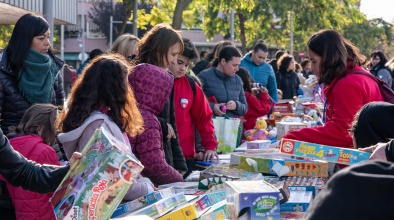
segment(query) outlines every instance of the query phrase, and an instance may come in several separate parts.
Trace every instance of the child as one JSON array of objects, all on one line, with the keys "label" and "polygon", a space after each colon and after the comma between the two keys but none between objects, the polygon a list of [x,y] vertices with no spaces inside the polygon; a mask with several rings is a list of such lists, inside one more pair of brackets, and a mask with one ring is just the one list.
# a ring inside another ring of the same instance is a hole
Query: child
[{"label": "child", "polygon": [[[136,62],[150,64],[161,68],[167,71],[169,66],[177,61],[177,56],[183,52],[183,42],[180,33],[167,24],[157,24],[141,38],[138,44]],[[173,103],[174,97],[173,88],[164,107],[157,117],[160,123],[162,131],[165,156],[167,163],[179,171],[183,176],[187,171],[187,166],[179,143],[178,134],[176,126],[174,105]]]},{"label": "child", "polygon": [[174,78],[167,71],[157,66],[149,64],[138,64],[133,70],[128,77],[130,85],[133,90],[140,111],[143,117],[145,131],[141,134],[134,137],[130,137],[130,142],[133,152],[144,166],[142,174],[150,179],[156,185],[160,185],[177,182],[182,182],[183,178],[180,173],[166,162],[164,149],[163,146],[163,135],[161,126],[158,118],[157,117],[162,110],[166,103],[173,87]]},{"label": "child", "polygon": [[[203,161],[211,160],[218,157],[216,150],[218,143],[215,139],[214,134],[214,127],[212,121],[213,114],[202,90],[186,72],[188,69],[192,60],[198,57],[195,47],[189,39],[183,39],[184,45],[183,53],[177,58],[177,62],[170,65],[169,69],[173,74],[175,78],[174,87],[174,101],[176,120],[176,125],[178,129],[178,136],[184,157],[188,166],[188,171],[184,176],[185,179],[192,171],[194,167],[194,159],[196,155],[195,146],[195,138],[194,127],[195,125],[202,139],[202,145],[205,150]],[[191,83],[194,84],[192,89]]]},{"label": "child", "polygon": [[253,94],[251,86],[251,78],[248,71],[244,68],[240,67],[236,74],[240,77],[242,81],[248,108],[248,110],[243,117],[244,120],[243,125],[245,130],[253,129],[256,123],[256,118],[267,115],[270,111],[271,107],[270,99],[268,94],[268,90],[266,88],[262,87],[255,88],[257,94]]},{"label": "child", "polygon": [[[58,127],[60,131],[64,133],[58,135],[58,139],[63,145],[67,157],[70,157],[72,152],[77,151],[81,152],[95,131],[99,128],[103,127],[117,139],[127,145],[129,142],[126,135],[134,136],[143,132],[143,120],[139,111],[132,91],[127,82],[127,76],[130,70],[129,64],[121,55],[108,55],[102,55],[94,59],[83,71],[81,76],[77,80],[71,91],[69,100],[66,109],[62,111],[58,119]],[[124,198],[126,200],[133,200],[154,191],[153,190],[153,184],[143,178],[138,178],[130,188]]]},{"label": "child", "polygon": [[[17,127],[10,127],[10,135],[17,137],[10,139],[10,143],[16,151],[17,151],[27,158],[41,164],[60,165],[56,152],[51,146],[54,145],[56,138],[55,120],[57,116],[57,107],[51,104],[36,104],[28,108]],[[51,204],[48,202],[53,193],[41,194],[28,191],[21,188],[12,186],[6,183],[15,207],[16,219],[56,219]]]}]

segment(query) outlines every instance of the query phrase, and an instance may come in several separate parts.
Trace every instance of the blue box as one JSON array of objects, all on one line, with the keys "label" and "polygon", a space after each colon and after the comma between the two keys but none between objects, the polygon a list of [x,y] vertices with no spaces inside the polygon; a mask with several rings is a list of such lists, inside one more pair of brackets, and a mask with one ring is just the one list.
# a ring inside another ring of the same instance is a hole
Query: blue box
[{"label": "blue box", "polygon": [[112,215],[111,218],[113,218],[121,216],[134,211],[143,207],[145,207],[158,201],[162,199],[166,198],[175,194],[175,190],[172,186],[171,188],[162,189],[158,191],[153,192],[139,198],[126,203],[120,204]]},{"label": "blue box", "polygon": [[225,182],[226,186],[227,202],[227,214],[229,219],[235,219],[238,217],[245,217],[246,214],[246,219],[255,220],[261,219],[280,220],[280,194],[279,190],[274,187],[270,184],[263,181],[229,181]]},{"label": "blue box", "polygon": [[280,150],[281,153],[293,155],[303,157],[307,157],[309,158],[323,160],[329,162],[337,163],[341,164],[350,165],[363,161],[368,160],[371,154],[371,153],[359,151],[360,150],[355,149],[336,147],[329,146],[318,144],[287,139],[283,138],[281,141]]},{"label": "blue box", "polygon": [[280,205],[280,212],[306,212],[312,200],[312,192],[308,191],[290,191],[290,196],[289,200],[285,203]]}]

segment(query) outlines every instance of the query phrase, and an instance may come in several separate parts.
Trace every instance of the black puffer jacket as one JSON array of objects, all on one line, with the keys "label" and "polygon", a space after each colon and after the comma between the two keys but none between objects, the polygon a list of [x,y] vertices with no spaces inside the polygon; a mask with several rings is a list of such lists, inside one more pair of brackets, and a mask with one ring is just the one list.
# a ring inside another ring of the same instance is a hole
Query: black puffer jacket
[{"label": "black puffer jacket", "polygon": [[60,167],[48,165],[42,166],[30,161],[28,161],[21,155],[14,150],[9,143],[8,139],[4,135],[0,128],[0,175],[8,181],[11,185],[16,186],[20,186],[26,190],[28,190],[40,193],[45,193],[54,192],[61,182],[68,171],[70,167],[68,165]]},{"label": "black puffer jacket", "polygon": [[[0,54],[0,108],[1,128],[7,135],[9,132],[8,128],[11,126],[17,126],[26,110],[31,106],[31,103],[27,101],[19,91],[17,79],[17,73],[12,70],[8,62],[8,58],[5,52],[4,54]],[[64,98],[63,83],[62,77],[59,71],[56,78],[54,84],[54,88],[51,103],[58,106],[63,106],[64,102]],[[56,59],[56,63],[58,70],[62,68],[64,62],[57,58]]]}]

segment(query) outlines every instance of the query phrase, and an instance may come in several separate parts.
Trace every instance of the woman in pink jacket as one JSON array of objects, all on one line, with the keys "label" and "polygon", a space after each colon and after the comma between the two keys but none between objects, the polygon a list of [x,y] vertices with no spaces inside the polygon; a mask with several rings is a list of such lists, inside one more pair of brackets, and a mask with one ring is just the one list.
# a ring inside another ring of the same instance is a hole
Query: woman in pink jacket
[{"label": "woman in pink jacket", "polygon": [[[51,104],[36,104],[28,108],[17,127],[10,127],[10,134],[17,137],[10,139],[10,143],[16,151],[22,154],[26,158],[42,164],[61,165],[55,151],[51,146],[54,144],[56,137],[56,131],[54,123],[57,115],[57,107]],[[20,187],[14,187],[7,183],[7,186],[14,204],[15,208],[16,219],[27,219],[31,220],[48,219],[46,220],[56,219],[51,205],[49,201],[53,193],[41,194],[25,190]]]},{"label": "woman in pink jacket", "polygon": [[360,74],[354,73],[356,71],[369,73],[361,67],[365,63],[366,59],[353,44],[342,36],[336,30],[321,30],[310,38],[308,42],[308,51],[312,64],[312,71],[318,78],[320,83],[325,83],[324,93],[326,98],[324,113],[324,126],[306,128],[286,134],[283,138],[287,138],[297,140],[339,147],[352,148],[353,146],[352,138],[348,132],[355,115],[362,106],[373,101],[384,101],[378,86],[374,80],[366,76]]}]

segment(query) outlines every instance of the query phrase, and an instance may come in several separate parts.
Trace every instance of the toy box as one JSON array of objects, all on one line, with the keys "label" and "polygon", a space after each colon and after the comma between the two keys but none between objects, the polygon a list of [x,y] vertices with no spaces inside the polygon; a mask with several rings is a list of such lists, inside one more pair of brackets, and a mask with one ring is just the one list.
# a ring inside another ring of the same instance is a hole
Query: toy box
[{"label": "toy box", "polygon": [[221,190],[221,191],[212,192],[210,193],[206,193],[206,195],[209,200],[211,206],[220,202],[226,199],[226,192],[225,190]]},{"label": "toy box", "polygon": [[269,140],[256,140],[252,141],[247,141],[247,149],[262,149],[268,147],[271,143],[271,141]]},{"label": "toy box", "polygon": [[251,171],[280,176],[311,176],[328,177],[329,164],[327,162],[319,160],[301,160],[295,159],[290,156],[285,154],[275,153],[269,153],[265,154],[256,155],[236,154],[232,154],[230,161],[230,167],[241,169],[247,171]]},{"label": "toy box", "polygon": [[176,193],[183,193],[186,195],[192,195],[199,191],[198,188],[198,182],[175,182],[177,183],[173,183],[161,185],[158,186],[159,190],[160,189],[166,188],[173,187]]},{"label": "toy box", "polygon": [[303,177],[299,176],[299,177],[295,176],[291,177],[281,177],[267,176],[263,178],[265,179],[264,180],[270,183],[275,186],[276,183],[281,182],[286,182],[288,186],[289,191],[308,191],[312,192],[312,196],[314,197],[317,193],[318,187],[318,177]]},{"label": "toy box", "polygon": [[283,135],[284,135],[289,132],[299,130],[303,128],[312,127],[312,122],[286,122],[282,121],[280,122],[276,122],[277,134],[277,140],[278,140],[282,139]]},{"label": "toy box", "polygon": [[235,168],[230,168],[228,164],[215,164],[200,173],[200,177],[198,185],[198,189],[208,189],[215,185],[223,183],[226,181],[231,181],[241,179],[257,180],[262,175],[259,173],[253,172],[249,172]]},{"label": "toy box", "polygon": [[226,186],[227,202],[227,214],[229,219],[235,219],[242,216],[243,217],[247,216],[245,219],[255,220],[260,219],[273,219],[271,220],[279,219],[280,207],[279,194],[279,190],[274,187],[270,184],[263,181],[232,181],[228,182],[225,182]]},{"label": "toy box", "polygon": [[289,200],[285,203],[280,205],[280,212],[306,212],[307,209],[312,201],[312,192],[308,191],[290,191],[290,196]]},{"label": "toy box", "polygon": [[[279,193],[280,199],[280,204],[287,202],[290,196],[290,191],[288,185],[286,181],[278,181],[276,182],[268,182],[272,185],[280,191],[280,195]],[[265,181],[267,182],[269,181]]]},{"label": "toy box", "polygon": [[206,195],[202,195],[195,201],[190,202],[179,207],[167,214],[157,219],[160,220],[191,220],[195,219],[200,216],[203,212],[205,210],[209,207],[211,206],[211,205],[207,196]]},{"label": "toy box", "polygon": [[54,209],[55,214],[58,219],[109,219],[133,182],[143,168],[142,164],[139,162],[131,152],[130,148],[124,145],[103,129],[97,129],[81,153],[84,155],[82,159],[78,160],[71,168],[54,194],[50,201]]},{"label": "toy box", "polygon": [[125,216],[128,216],[126,217],[137,215],[146,215],[150,217],[155,219],[163,215],[171,210],[175,207],[188,201],[183,193],[179,193],[172,196],[162,199],[155,203],[143,208],[136,211]]},{"label": "toy box", "polygon": [[124,215],[128,213],[130,213],[138,209],[154,203],[164,198],[166,198],[175,194],[175,191],[173,187],[169,187],[171,188],[162,189],[158,191],[153,192],[134,200],[126,203],[120,204],[113,214],[112,214],[111,218],[113,218]]},{"label": "toy box", "polygon": [[329,146],[311,143],[299,141],[288,139],[282,139],[280,147],[280,152],[282,153],[315,159],[326,160],[324,161],[330,162],[348,165],[351,165],[369,159],[371,153],[358,151],[357,149],[352,149],[336,147]]},{"label": "toy box", "polygon": [[214,205],[206,212],[202,215],[201,216],[198,220],[223,220],[227,219],[227,217],[226,204],[227,200],[224,200]]}]

